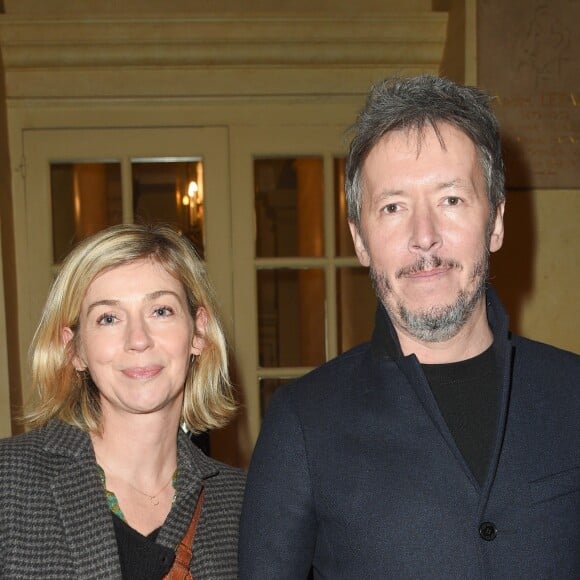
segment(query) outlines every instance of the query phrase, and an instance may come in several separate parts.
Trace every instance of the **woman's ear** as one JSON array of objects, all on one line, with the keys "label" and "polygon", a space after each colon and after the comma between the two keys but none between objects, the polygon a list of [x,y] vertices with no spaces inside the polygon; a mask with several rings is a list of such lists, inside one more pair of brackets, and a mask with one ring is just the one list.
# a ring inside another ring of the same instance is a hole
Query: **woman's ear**
[{"label": "woman's ear", "polygon": [[[76,350],[74,347],[74,341],[72,345],[73,356],[71,361],[75,370],[80,371],[86,370],[87,366],[82,360],[76,352]],[[61,336],[62,340],[64,346],[67,346],[74,338],[74,333],[70,327],[63,327],[61,332]]]},{"label": "woman's ear", "polygon": [[206,309],[201,306],[197,308],[194,323],[194,332],[190,353],[197,357],[204,350],[206,343],[206,331],[209,318]]}]

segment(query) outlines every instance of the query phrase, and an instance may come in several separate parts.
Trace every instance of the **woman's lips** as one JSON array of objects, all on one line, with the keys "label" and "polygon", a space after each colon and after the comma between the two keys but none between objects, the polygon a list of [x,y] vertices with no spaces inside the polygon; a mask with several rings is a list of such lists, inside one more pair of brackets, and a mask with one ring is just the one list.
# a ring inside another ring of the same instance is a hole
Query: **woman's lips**
[{"label": "woman's lips", "polygon": [[133,367],[127,368],[122,370],[122,373],[126,376],[133,379],[141,379],[139,380],[149,379],[154,377],[161,372],[163,367],[159,365],[149,365],[151,366],[139,367]]}]

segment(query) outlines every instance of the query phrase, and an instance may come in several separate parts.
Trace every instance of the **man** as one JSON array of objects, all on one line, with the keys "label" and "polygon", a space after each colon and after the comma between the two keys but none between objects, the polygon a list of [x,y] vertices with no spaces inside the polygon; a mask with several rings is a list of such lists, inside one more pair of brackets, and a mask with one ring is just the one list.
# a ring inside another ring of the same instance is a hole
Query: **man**
[{"label": "man", "polygon": [[311,574],[319,579],[580,579],[580,356],[509,334],[506,315],[494,291],[487,286],[489,252],[497,251],[503,242],[504,176],[497,123],[484,92],[435,77],[422,77],[388,80],[375,87],[358,119],[347,160],[346,185],[350,227],[359,261],[368,267],[379,301],[372,341],[353,349],[278,392],[271,402],[251,464],[241,526],[240,577],[245,580],[300,580]]}]

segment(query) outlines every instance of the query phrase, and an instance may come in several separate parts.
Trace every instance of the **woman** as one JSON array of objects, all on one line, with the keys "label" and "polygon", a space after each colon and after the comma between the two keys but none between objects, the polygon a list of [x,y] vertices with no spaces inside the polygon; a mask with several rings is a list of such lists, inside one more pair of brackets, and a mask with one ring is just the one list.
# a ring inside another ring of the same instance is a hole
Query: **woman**
[{"label": "woman", "polygon": [[[35,401],[26,418],[33,431],[0,442],[0,578],[113,578],[150,579],[171,577],[182,561],[195,580],[236,578],[237,572],[237,535],[244,481],[244,473],[208,458],[192,444],[179,425],[196,432],[224,426],[235,407],[228,376],[226,348],[211,289],[201,262],[186,240],[167,226],[122,225],[109,228],[84,241],[67,257],[50,291],[32,346],[32,373]],[[193,542],[193,557],[187,552]]]}]

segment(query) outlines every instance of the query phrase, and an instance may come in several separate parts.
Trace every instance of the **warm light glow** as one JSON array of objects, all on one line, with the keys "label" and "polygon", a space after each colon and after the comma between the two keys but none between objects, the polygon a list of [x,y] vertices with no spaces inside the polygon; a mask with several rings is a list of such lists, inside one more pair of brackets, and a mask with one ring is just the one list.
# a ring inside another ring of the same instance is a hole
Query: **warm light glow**
[{"label": "warm light glow", "polygon": [[182,205],[187,206],[190,204],[190,199],[187,194],[182,197]]},{"label": "warm light glow", "polygon": [[193,199],[198,191],[199,190],[197,182],[193,180],[189,182],[187,193],[188,197]]}]

